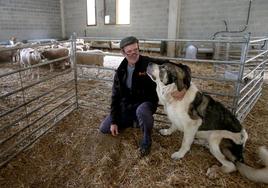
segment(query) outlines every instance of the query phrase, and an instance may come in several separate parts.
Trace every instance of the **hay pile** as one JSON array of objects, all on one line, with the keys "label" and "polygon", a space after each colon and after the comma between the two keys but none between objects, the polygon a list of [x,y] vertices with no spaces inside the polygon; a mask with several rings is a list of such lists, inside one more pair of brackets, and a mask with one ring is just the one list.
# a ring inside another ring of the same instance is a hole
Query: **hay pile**
[{"label": "hay pile", "polygon": [[[207,168],[219,163],[209,152],[206,148],[194,144],[189,152],[182,160],[171,160],[171,154],[179,149],[182,138],[182,134],[177,132],[170,136],[164,137],[159,134],[158,130],[166,125],[157,122],[152,136],[153,140],[152,150],[149,156],[142,158],[139,157],[138,148],[138,144],[141,137],[141,131],[136,128],[130,128],[120,133],[116,138],[109,135],[103,135],[98,132],[98,126],[107,113],[102,110],[97,110],[98,104],[95,104],[95,109],[80,108],[63,120],[53,129],[30,148],[20,154],[7,165],[0,169],[0,188],[13,187],[92,187],[266,187],[267,185],[254,183],[242,177],[239,173],[235,172],[230,174],[219,174],[215,179],[209,179],[206,175]],[[268,85],[264,85],[264,89],[263,94],[243,124],[246,128],[249,134],[249,138],[245,152],[245,161],[249,164],[255,167],[260,167],[260,162],[256,153],[258,146],[264,145],[268,146],[268,131],[267,127],[268,117]],[[109,99],[109,91],[103,92],[103,96],[95,94],[97,82],[89,81],[80,81],[79,86],[79,95],[84,98],[80,102],[86,104],[94,98],[103,103]],[[105,88],[104,84],[98,88]]]}]

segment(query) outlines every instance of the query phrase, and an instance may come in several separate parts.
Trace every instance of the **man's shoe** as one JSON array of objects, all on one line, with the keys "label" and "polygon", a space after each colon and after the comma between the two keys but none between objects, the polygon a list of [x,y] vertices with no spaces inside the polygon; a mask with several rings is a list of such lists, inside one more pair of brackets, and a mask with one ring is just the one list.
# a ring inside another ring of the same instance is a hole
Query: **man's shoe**
[{"label": "man's shoe", "polygon": [[140,156],[142,157],[147,156],[150,152],[151,148],[151,144],[141,144],[140,147],[139,151],[140,149]]}]

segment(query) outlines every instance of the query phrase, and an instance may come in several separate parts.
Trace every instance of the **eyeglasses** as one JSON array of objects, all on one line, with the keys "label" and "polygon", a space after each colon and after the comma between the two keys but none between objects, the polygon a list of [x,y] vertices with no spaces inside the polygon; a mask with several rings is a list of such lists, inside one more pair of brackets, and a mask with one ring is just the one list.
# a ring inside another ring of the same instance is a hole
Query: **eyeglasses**
[{"label": "eyeglasses", "polygon": [[139,53],[139,49],[137,48],[136,48],[132,50],[124,51],[124,53],[128,56],[130,56],[134,54],[138,54]]}]

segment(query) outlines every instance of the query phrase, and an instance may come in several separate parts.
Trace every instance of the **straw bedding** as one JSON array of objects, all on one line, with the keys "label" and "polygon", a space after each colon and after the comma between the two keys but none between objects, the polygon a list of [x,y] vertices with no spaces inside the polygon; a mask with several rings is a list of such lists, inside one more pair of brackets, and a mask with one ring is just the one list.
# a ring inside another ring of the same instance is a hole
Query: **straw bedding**
[{"label": "straw bedding", "polygon": [[[129,128],[122,132],[116,137],[109,135],[104,135],[98,132],[98,126],[107,113],[110,90],[110,85],[105,84],[94,81],[86,81],[80,80],[78,90],[81,97],[80,102],[82,106],[65,118],[59,123],[48,133],[32,146],[21,153],[5,166],[0,169],[0,187],[98,187],[267,187],[267,185],[254,183],[244,178],[238,173],[225,174],[221,173],[216,177],[211,179],[205,175],[207,170],[211,166],[219,163],[209,152],[206,148],[194,144],[189,152],[182,160],[171,160],[171,154],[181,146],[182,134],[177,132],[170,136],[164,137],[159,134],[157,130],[168,125],[165,123],[156,122],[152,137],[153,141],[151,153],[146,157],[140,159],[138,151],[138,144],[141,137],[141,131],[137,128]],[[258,147],[262,145],[268,146],[268,131],[267,127],[268,117],[268,85],[264,84],[263,94],[243,123],[249,134],[249,139],[246,146],[245,155],[245,161],[249,164],[255,167],[260,167],[261,165],[256,152]],[[158,119],[163,120],[163,117],[155,117]]]}]

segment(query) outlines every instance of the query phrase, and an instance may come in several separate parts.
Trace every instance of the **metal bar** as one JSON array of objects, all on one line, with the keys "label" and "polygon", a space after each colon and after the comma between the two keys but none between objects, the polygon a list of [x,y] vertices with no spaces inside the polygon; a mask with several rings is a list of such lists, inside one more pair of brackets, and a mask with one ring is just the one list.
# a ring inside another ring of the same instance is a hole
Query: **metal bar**
[{"label": "metal bar", "polygon": [[51,100],[47,102],[42,105],[41,105],[25,115],[14,121],[8,125],[1,127],[0,126],[0,131],[1,131],[17,123],[23,119],[26,119],[24,118],[28,117],[33,113],[39,110],[45,106],[49,104],[55,100],[59,98],[65,94],[68,92],[66,92],[62,94],[57,97],[56,97]]},{"label": "metal bar", "polygon": [[90,106],[90,104],[100,106],[106,106],[107,107],[108,106],[109,108],[110,104],[111,103],[106,102],[96,101],[84,102],[84,103],[80,101],[82,100],[79,100],[79,104],[87,106]]},{"label": "metal bar", "polygon": [[[252,90],[257,89],[254,87],[257,87],[258,89],[262,89],[260,88],[262,85],[263,78],[262,80],[262,78],[260,79],[255,83],[253,87],[251,87],[251,89],[245,94],[243,96],[239,101],[238,104],[239,106],[242,102],[242,100],[243,102],[245,98],[247,98],[251,91],[254,91]],[[258,87],[257,86],[259,84],[261,85]]]},{"label": "metal bar", "polygon": [[[22,91],[23,103],[27,102],[26,101],[25,92],[22,78],[21,72],[19,72],[20,83]],[[28,111],[26,104],[24,107],[25,108],[25,112],[27,115]]]},{"label": "metal bar", "polygon": [[[86,104],[81,104],[80,102],[79,107],[81,107],[85,109],[90,109],[95,108],[93,109],[104,111],[104,112],[108,112],[109,110],[109,108],[99,108],[98,106],[98,108],[93,105],[89,105],[88,103]],[[155,112],[156,115],[163,116],[168,116],[164,113],[158,112]]]},{"label": "metal bar", "polygon": [[[206,80],[212,80],[224,82],[237,82],[236,80],[230,79],[221,78],[215,77],[207,77],[195,75],[192,75],[192,78]],[[97,68],[95,69],[110,70],[117,70],[113,68],[110,68],[102,67],[91,65],[82,65],[82,67],[79,63],[78,66],[78,68],[82,68],[80,67],[85,68],[83,67],[91,69],[92,67],[92,69]],[[96,78],[94,77],[89,77],[81,76],[79,77],[92,78]]]},{"label": "metal bar", "polygon": [[261,56],[262,56],[268,52],[268,50],[265,50],[265,51],[249,59],[244,62],[247,63],[254,60],[255,59]]},{"label": "metal bar", "polygon": [[257,102],[259,99],[261,95],[261,93],[258,94],[260,95],[257,95],[255,99],[250,103],[250,107],[245,111],[244,110],[243,114],[239,114],[237,117],[237,119],[241,122],[243,122],[246,117]]},{"label": "metal bar", "polygon": [[77,64],[78,69],[79,68],[83,67],[81,68],[87,67],[85,68],[90,68],[94,69],[94,68],[98,69],[107,70],[115,71],[116,69],[115,68],[105,67],[93,65],[89,65]]},{"label": "metal bar", "polygon": [[13,74],[24,71],[34,68],[46,65],[59,61],[64,60],[69,58],[71,56],[64,56],[66,57],[62,57],[57,59],[51,60],[36,64],[37,65],[33,65],[29,67],[21,68],[17,70],[11,71],[0,75],[0,78]]},{"label": "metal bar", "polygon": [[[194,39],[165,39],[161,38],[157,39],[149,38],[139,38],[139,40],[144,41],[159,41],[176,42],[199,42],[214,43],[218,42],[227,43],[245,43],[246,41],[242,39],[243,40],[212,40]],[[80,37],[78,38],[85,39],[90,39],[96,41],[119,41],[123,38],[116,38],[98,37]]]},{"label": "metal bar", "polygon": [[56,77],[66,74],[71,72],[71,71],[67,69],[67,70],[64,71],[54,75],[50,77],[44,78],[38,81],[26,86],[23,87],[25,88],[18,89],[13,91],[0,96],[0,100],[1,99],[3,98],[19,92],[27,89],[34,86],[46,81],[50,80]]},{"label": "metal bar", "polygon": [[[43,115],[36,119],[30,124],[29,124],[21,129],[17,131],[13,134],[6,138],[0,141],[0,145],[4,144],[6,142],[14,137],[27,128],[33,125],[44,117],[48,115],[50,113],[56,109],[61,105],[68,101],[69,100],[75,96],[73,95],[69,97],[64,101],[55,107],[54,108]],[[65,92],[64,94],[65,94],[69,92]],[[71,88],[69,91],[72,90]]]},{"label": "metal bar", "polygon": [[80,76],[78,75],[79,78],[82,78],[96,80],[103,81],[114,82],[110,79],[99,78],[87,76]]},{"label": "metal bar", "polygon": [[[212,77],[206,77],[198,76],[194,76],[191,78],[206,80],[212,80],[224,82],[237,82],[236,80],[228,79],[224,79]],[[103,81],[107,81],[111,82],[114,80],[110,79],[100,78],[82,75],[78,75],[79,78],[91,79],[94,80]],[[222,96],[234,97],[234,95],[226,94],[228,93],[222,93],[212,92],[202,91],[208,94],[212,94]]]},{"label": "metal bar", "polygon": [[[268,44],[267,43],[268,41],[265,41],[265,42],[264,46],[263,46],[265,50],[268,50]],[[268,53],[264,54],[263,59],[267,60],[268,58],[268,54],[266,54]],[[266,64],[267,63],[263,64],[262,68],[264,69],[262,70],[266,70]],[[262,76],[264,77],[264,72]]]},{"label": "metal bar", "polygon": [[208,91],[200,90],[205,94],[211,95],[224,96],[231,97],[235,97],[235,96],[230,94],[224,93],[220,93]]},{"label": "metal bar", "polygon": [[212,80],[222,82],[237,82],[237,80],[232,79],[228,79],[216,77],[207,77],[194,75],[191,77],[194,79],[208,80]]},{"label": "metal bar", "polygon": [[[48,42],[39,44],[25,44],[18,46],[13,47],[9,47],[1,48],[0,51],[1,52],[15,50],[26,48],[33,48],[41,46],[43,46],[51,45],[55,44],[56,41],[52,42]],[[60,41],[63,42],[69,42],[69,40],[64,40],[66,41]],[[56,42],[59,43],[59,41]]]},{"label": "metal bar", "polygon": [[[0,78],[6,76],[16,73],[20,73],[25,70],[31,69],[37,67],[46,65],[57,61],[66,59],[70,57],[71,56],[67,56],[61,58],[50,61],[46,61],[45,63],[39,64],[33,66],[18,70],[10,72],[0,75]],[[56,75],[51,77],[49,77],[33,84],[27,86],[23,88],[23,84],[21,90],[23,92],[27,89],[33,87],[33,86],[57,77],[71,72],[71,71],[68,70]],[[16,135],[20,133],[18,132],[22,132],[29,127],[40,120],[46,117],[46,115],[42,115],[42,116],[32,122],[22,129],[8,138],[9,140],[18,136]],[[64,117],[72,112],[75,109],[71,109],[71,107],[76,103],[73,103],[67,107],[51,119],[49,120],[45,123],[42,125],[45,125],[54,119],[56,120],[57,116],[58,116],[62,113],[67,110],[69,111],[68,114],[64,114]],[[1,167],[4,163],[6,163],[19,153],[21,151],[26,148],[31,144],[27,143],[20,150],[16,151],[12,151],[11,149],[11,157],[9,156],[8,155],[9,159],[0,164]],[[29,114],[26,112],[27,115],[23,118],[28,117],[34,112],[53,102],[53,100],[50,100],[45,104],[38,107],[31,111]],[[31,102],[35,100],[41,96],[45,96],[47,94],[43,94],[36,97],[36,96],[28,102],[24,101],[24,104],[19,106],[25,106]],[[37,137],[36,138],[32,136],[35,132],[31,132],[29,136],[27,137],[31,137],[36,139],[30,143],[33,143],[41,136],[46,133],[46,132],[47,131],[43,132]],[[54,109],[58,108],[63,104],[74,97],[76,95],[73,95],[63,102],[55,107]],[[16,107],[1,115],[5,115],[19,108],[17,107]],[[7,95],[2,95],[1,97],[12,95],[13,93],[20,92],[19,90],[11,92]],[[55,88],[59,88],[62,85],[69,83],[70,83],[74,80],[72,80],[68,82],[55,87]],[[73,89],[73,88],[61,95],[63,96],[72,91]],[[63,117],[61,117],[61,118],[54,122],[54,125],[55,124],[60,121]],[[56,101],[61,96],[59,96],[54,99]],[[2,139],[0,145],[4,143]],[[16,147],[20,146],[18,142],[16,143],[18,143]],[[20,141],[23,142],[24,138]],[[39,44],[35,46],[40,46],[40,44]],[[48,44],[44,44],[42,45],[46,45]],[[74,79],[77,78],[76,76]],[[53,91],[53,88],[52,90],[49,91]],[[51,113],[52,111],[48,112]],[[8,152],[7,150],[6,153]]]},{"label": "metal bar", "polygon": [[253,43],[263,42],[261,41],[267,41],[268,39],[268,38],[260,38],[262,39],[252,40],[250,41],[251,45]]},{"label": "metal bar", "polygon": [[265,60],[259,64],[253,69],[245,75],[244,75],[242,79],[243,79],[243,80],[247,77],[252,73],[258,69],[259,67],[268,62],[268,59]]},{"label": "metal bar", "polygon": [[[245,108],[244,109],[241,113],[240,112],[238,116],[237,116],[240,121],[242,121],[250,111],[256,103],[260,97],[261,95],[261,89],[250,102],[248,106],[249,107],[251,106],[251,108]],[[244,117],[243,119],[241,118]],[[237,113],[238,115],[238,112]]]},{"label": "metal bar", "polygon": [[68,84],[72,82],[74,80],[70,80],[68,81],[63,83],[57,86],[42,94],[37,96],[30,100],[26,102],[24,102],[24,103],[9,110],[1,114],[0,113],[0,118],[11,113],[20,108],[27,105],[32,102],[42,97],[43,97],[48,94],[63,86]]},{"label": "metal bar", "polygon": [[[238,99],[240,92],[241,84],[244,71],[245,63],[248,51],[249,45],[250,35],[249,33],[246,37],[247,43],[242,44],[242,49],[240,61],[239,75],[237,81],[238,81],[235,85],[235,89],[234,91],[235,95],[232,106],[233,106],[235,110],[236,109],[238,104]],[[235,113],[234,109],[233,111],[232,110],[233,114]]]},{"label": "metal bar", "polygon": [[29,67],[24,68],[27,69],[25,70],[38,67],[51,64],[55,62],[62,61],[60,60],[65,60],[70,58],[70,55],[66,56],[58,58],[51,60],[45,60],[44,62],[36,64],[37,65],[33,65]]},{"label": "metal bar", "polygon": [[18,69],[20,70],[11,71],[0,75],[0,78],[13,74],[24,71],[22,69]]},{"label": "metal bar", "polygon": [[71,39],[72,43],[71,41],[71,53],[72,51],[71,58],[71,65],[74,70],[74,74],[75,88],[75,94],[76,104],[76,108],[78,108],[78,88],[77,75],[77,71],[76,56],[76,34],[74,33],[71,37],[72,41]]},{"label": "metal bar", "polygon": [[[38,140],[39,138],[45,134],[52,128],[60,121],[65,117],[67,116],[75,110],[77,108],[74,108],[63,117],[59,119],[56,121],[54,121],[50,127],[44,131],[38,136],[33,140],[27,144],[25,145],[14,153],[6,160],[0,163],[0,167],[4,166],[6,164],[21,152],[28,147]],[[53,119],[49,119],[49,120],[42,124],[38,130],[37,128],[34,132],[30,132],[33,133],[29,135],[25,138],[19,142],[16,143],[20,143],[24,141],[31,136],[36,132],[42,128]],[[72,104],[63,109],[61,112],[54,117],[55,118],[61,114],[66,110],[70,108],[71,106],[75,104],[76,103],[72,103]],[[10,150],[16,147],[18,145],[16,145],[12,148],[8,150]],[[1,158],[3,155],[0,156]],[[6,151],[5,153],[7,153]]]},{"label": "metal bar", "polygon": [[242,62],[238,61],[233,61],[235,60],[229,61],[214,60],[204,59],[194,59],[178,58],[165,57],[159,56],[161,57],[157,57],[149,56],[154,58],[157,59],[161,59],[175,61],[191,62],[196,63],[200,62],[203,63],[211,63],[209,64],[213,63],[224,64],[228,64],[233,65],[231,64],[238,65]]},{"label": "metal bar", "polygon": [[[240,95],[243,91],[244,92],[245,89],[249,87],[249,85],[250,85],[256,80],[258,80],[256,78],[260,75],[262,75],[262,73],[264,73],[264,70],[263,70],[251,80],[250,79],[250,83],[249,81],[240,91]],[[260,78],[260,79],[264,77],[262,76]]]},{"label": "metal bar", "polygon": [[[236,112],[237,113],[242,110],[244,109],[247,109],[250,105],[248,104],[251,104],[253,99],[254,99],[254,96],[257,96],[261,91],[261,89],[257,89],[259,90],[254,91],[254,93],[248,98],[247,99],[244,103],[241,104],[241,107],[240,105]],[[243,110],[245,111],[247,110]]]},{"label": "metal bar", "polygon": [[[247,95],[244,95],[243,100],[238,101],[241,102],[237,105],[239,105],[239,109],[238,107],[236,111],[240,111],[243,106],[244,108],[244,105],[251,99],[249,98],[253,98],[251,97],[255,95],[253,94],[255,94],[260,91],[261,91],[261,90],[260,86],[258,89],[253,92],[250,96],[249,95],[247,99],[246,96],[250,93],[248,91]],[[246,100],[245,100],[243,104],[242,102],[246,97]],[[253,87],[251,90],[252,92]]]},{"label": "metal bar", "polygon": [[[153,58],[157,59],[170,60],[175,61],[179,61],[192,62],[196,63],[200,62],[205,63],[211,63],[228,64],[235,64],[239,65],[241,62],[238,60],[226,61],[218,60],[202,59],[191,59],[175,57],[176,58],[168,57],[160,56],[154,57],[156,56],[149,56],[151,55],[147,56]],[[122,56],[122,54],[116,53],[111,53],[105,52],[104,54],[108,56]],[[99,55],[99,53],[92,53],[94,52],[90,53],[92,55]]]}]

